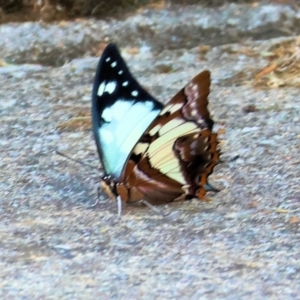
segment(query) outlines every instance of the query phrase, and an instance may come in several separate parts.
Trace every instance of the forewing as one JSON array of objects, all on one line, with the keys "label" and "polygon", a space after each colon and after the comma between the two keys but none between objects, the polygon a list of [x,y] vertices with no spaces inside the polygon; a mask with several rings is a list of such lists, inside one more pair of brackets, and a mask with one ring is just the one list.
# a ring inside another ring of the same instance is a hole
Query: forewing
[{"label": "forewing", "polygon": [[109,44],[105,49],[99,62],[95,77],[92,95],[92,121],[93,131],[102,164],[106,173],[118,179],[127,160],[134,147],[142,135],[162,109],[163,105],[152,97],[148,92],[143,89],[131,74],[120,54],[117,48],[114,44]]}]

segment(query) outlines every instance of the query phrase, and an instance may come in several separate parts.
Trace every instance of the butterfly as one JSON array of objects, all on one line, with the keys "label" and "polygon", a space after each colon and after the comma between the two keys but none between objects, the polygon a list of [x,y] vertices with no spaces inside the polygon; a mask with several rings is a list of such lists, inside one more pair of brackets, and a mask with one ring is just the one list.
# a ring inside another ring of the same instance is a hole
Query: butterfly
[{"label": "butterfly", "polygon": [[164,106],[152,96],[134,79],[115,45],[111,42],[104,50],[99,62],[94,81],[92,96],[92,126],[97,148],[105,173],[101,178],[101,185],[106,194],[112,199],[116,199],[120,202],[136,202],[143,199],[152,204],[161,204],[180,199],[187,199],[198,198],[203,200],[207,191],[219,191],[208,183],[208,178],[219,161],[220,152],[218,146],[217,133],[212,132],[214,123],[207,108],[210,89],[210,71],[204,71],[197,75]]}]

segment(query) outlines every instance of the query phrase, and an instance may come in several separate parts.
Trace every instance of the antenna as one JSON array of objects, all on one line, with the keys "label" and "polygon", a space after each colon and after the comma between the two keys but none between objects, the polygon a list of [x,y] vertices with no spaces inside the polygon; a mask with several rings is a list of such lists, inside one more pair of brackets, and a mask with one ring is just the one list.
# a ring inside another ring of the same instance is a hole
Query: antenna
[{"label": "antenna", "polygon": [[92,168],[90,169],[95,169],[95,167],[91,165],[84,163],[78,160],[74,159],[67,155],[57,150],[56,149],[56,154],[57,154],[70,160],[74,162],[84,166],[87,167]]}]

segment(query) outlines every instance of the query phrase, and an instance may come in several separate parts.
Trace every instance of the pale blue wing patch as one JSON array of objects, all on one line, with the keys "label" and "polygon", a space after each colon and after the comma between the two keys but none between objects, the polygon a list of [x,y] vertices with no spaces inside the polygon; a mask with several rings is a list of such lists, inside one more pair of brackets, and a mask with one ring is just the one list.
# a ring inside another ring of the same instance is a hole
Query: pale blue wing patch
[{"label": "pale blue wing patch", "polygon": [[104,110],[101,116],[104,122],[98,130],[99,138],[102,144],[103,158],[104,156],[103,162],[105,169],[108,173],[118,177],[121,173],[128,156],[142,135],[156,116],[160,113],[159,109],[155,110],[151,101],[139,102],[124,100],[120,99],[111,106],[104,109]]}]

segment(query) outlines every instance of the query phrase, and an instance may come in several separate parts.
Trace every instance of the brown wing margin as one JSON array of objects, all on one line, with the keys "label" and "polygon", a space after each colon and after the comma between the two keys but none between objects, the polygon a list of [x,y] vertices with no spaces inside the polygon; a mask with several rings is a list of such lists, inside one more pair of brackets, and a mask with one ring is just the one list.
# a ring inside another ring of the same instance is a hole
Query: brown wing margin
[{"label": "brown wing margin", "polygon": [[212,133],[208,130],[202,130],[199,135],[187,135],[176,140],[174,147],[174,151],[180,161],[181,169],[189,183],[187,191],[187,195],[197,197],[202,200],[206,200],[204,197],[208,189],[209,190],[217,191],[216,189],[212,188],[208,182],[208,177],[213,171],[214,167],[218,164],[220,153],[217,148],[218,144],[216,133]]},{"label": "brown wing margin", "polygon": [[[209,190],[218,191],[208,183],[208,176],[212,173],[214,168],[219,162],[220,153],[218,146],[217,133],[213,133],[212,130],[214,123],[210,116],[208,109],[208,97],[210,90],[210,71],[203,71],[191,80],[184,89],[185,94],[188,101],[187,105],[184,106],[183,113],[186,118],[196,118],[197,122],[201,129],[203,125],[203,120],[207,129],[200,131],[199,135],[189,136],[184,143],[178,139],[175,144],[174,151],[177,147],[177,156],[182,162],[182,170],[190,183],[190,188],[189,193],[196,196],[200,199],[204,199],[205,194]],[[187,159],[186,154],[189,153],[189,158]],[[185,152],[185,156],[180,156]]]},{"label": "brown wing margin", "polygon": [[187,103],[183,109],[183,113],[186,118],[197,122],[201,128],[204,124],[211,131],[214,123],[212,119],[210,118],[210,114],[208,110],[208,96],[210,92],[210,83],[211,81],[210,76],[210,72],[207,70],[205,70],[192,79],[184,88],[184,93],[187,99]]}]

